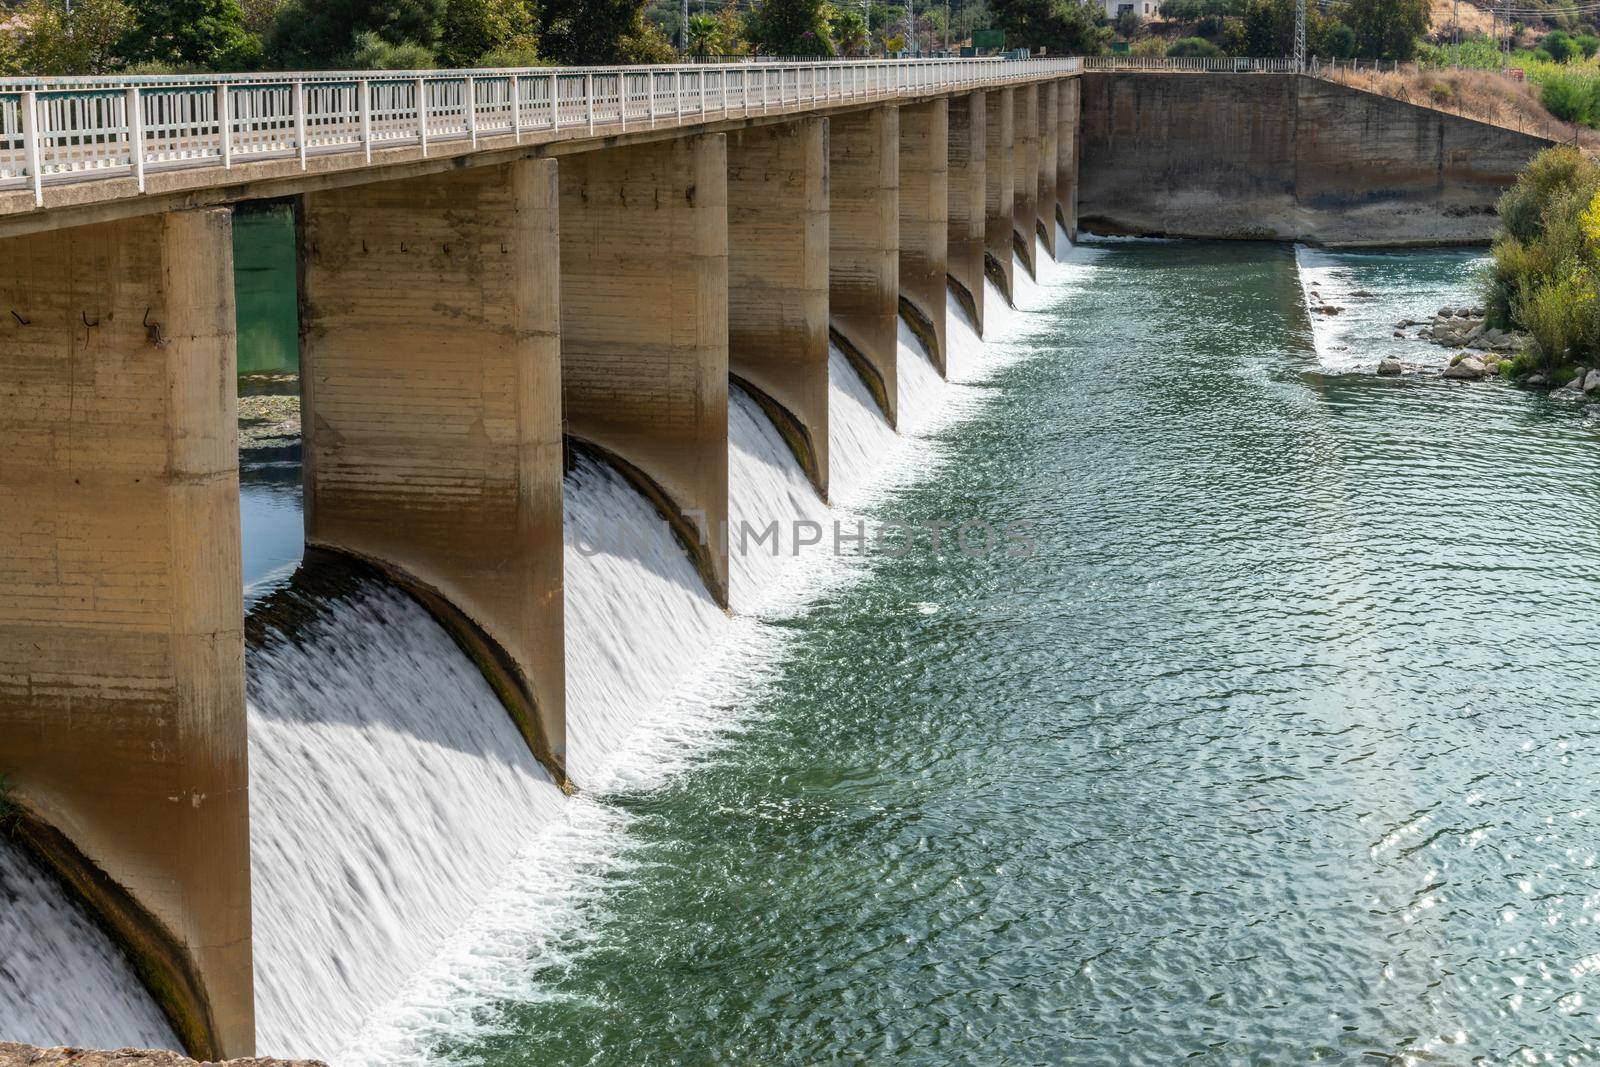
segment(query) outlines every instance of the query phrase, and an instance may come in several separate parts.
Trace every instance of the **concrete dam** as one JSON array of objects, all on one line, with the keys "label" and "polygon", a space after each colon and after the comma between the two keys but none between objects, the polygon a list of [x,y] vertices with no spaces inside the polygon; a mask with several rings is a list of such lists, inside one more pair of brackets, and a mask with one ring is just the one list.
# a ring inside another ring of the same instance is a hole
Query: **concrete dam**
[{"label": "concrete dam", "polygon": [[[1178,74],[1087,69],[1077,58],[477,72],[1,84],[0,247],[4,569],[0,569],[0,884],[19,905],[0,933],[28,940],[31,971],[0,982],[1,1041],[181,1047],[194,1057],[337,1054],[357,1041],[511,863],[518,838],[617,778],[615,754],[802,554],[801,526],[829,529],[876,465],[938,405],[941,381],[993,337],[1085,225],[1103,233],[1379,244],[1485,241],[1495,199],[1543,141],[1292,73]],[[246,602],[241,543],[233,209],[264,200],[293,205],[297,258],[305,563],[291,580]],[[776,524],[776,545],[748,540]]]}]

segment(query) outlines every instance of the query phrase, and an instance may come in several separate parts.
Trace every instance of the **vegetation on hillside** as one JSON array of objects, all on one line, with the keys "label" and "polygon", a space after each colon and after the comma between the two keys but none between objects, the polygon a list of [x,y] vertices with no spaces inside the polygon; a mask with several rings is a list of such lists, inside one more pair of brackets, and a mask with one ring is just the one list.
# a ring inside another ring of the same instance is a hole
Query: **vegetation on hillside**
[{"label": "vegetation on hillside", "polygon": [[1528,165],[1497,206],[1504,230],[1493,247],[1493,264],[1485,279],[1485,303],[1491,325],[1522,327],[1537,341],[1513,365],[1513,375],[1542,374],[1552,383],[1565,382],[1581,367],[1600,365],[1600,179],[1600,165],[1575,148],[1561,146],[1545,150]]}]

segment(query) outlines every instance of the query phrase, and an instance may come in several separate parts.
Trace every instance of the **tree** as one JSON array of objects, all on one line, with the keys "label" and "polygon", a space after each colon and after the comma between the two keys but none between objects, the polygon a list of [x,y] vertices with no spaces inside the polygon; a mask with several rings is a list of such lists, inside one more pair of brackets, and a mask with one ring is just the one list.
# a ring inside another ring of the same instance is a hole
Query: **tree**
[{"label": "tree", "polygon": [[870,35],[866,19],[861,12],[852,7],[836,12],[831,21],[832,38],[840,54],[847,56],[860,56],[865,55],[870,43]]},{"label": "tree", "polygon": [[261,53],[261,42],[246,31],[244,12],[237,0],[131,0],[132,24],[124,38],[123,52],[132,61],[220,69],[253,64]]},{"label": "tree", "polygon": [[542,53],[561,64],[612,64],[642,62],[670,62],[676,55],[669,41],[644,18],[644,0],[547,0],[540,11],[539,30]]},{"label": "tree", "polygon": [[[268,43],[270,61],[283,68],[314,69],[336,67],[351,61],[358,49],[369,55],[375,46],[416,46],[431,54],[439,50],[445,0],[290,0],[281,8]],[[364,33],[372,36],[357,43]]]},{"label": "tree", "polygon": [[702,58],[715,54],[720,54],[722,26],[714,16],[700,14],[691,16],[688,22],[688,40],[690,53]]},{"label": "tree", "polygon": [[762,52],[773,55],[816,56],[830,56],[835,54],[831,23],[832,5],[824,0],[761,0],[752,12],[749,24],[752,40]]},{"label": "tree", "polygon": [[31,0],[21,10],[21,21],[26,28],[21,32],[14,60],[19,73],[30,75],[86,75],[111,73],[124,65],[123,39],[132,22],[132,14],[123,0],[76,0],[69,14],[61,0]]},{"label": "tree", "polygon": [[1553,61],[1560,63],[1568,62],[1579,49],[1572,37],[1559,29],[1544,36],[1540,43],[1540,48],[1550,55]]},{"label": "tree", "polygon": [[1008,47],[1044,48],[1050,55],[1099,54],[1109,37],[1109,30],[1100,26],[1096,13],[1099,7],[1080,0],[992,0],[994,26],[1006,31]]},{"label": "tree", "polygon": [[447,66],[471,66],[482,56],[496,52],[535,53],[538,39],[535,16],[526,0],[446,0],[441,21],[439,59]]},{"label": "tree", "polygon": [[1357,54],[1365,58],[1379,58],[1405,61],[1415,57],[1419,38],[1428,31],[1430,10],[1429,0],[1347,0],[1341,13],[1343,20],[1355,33]]}]

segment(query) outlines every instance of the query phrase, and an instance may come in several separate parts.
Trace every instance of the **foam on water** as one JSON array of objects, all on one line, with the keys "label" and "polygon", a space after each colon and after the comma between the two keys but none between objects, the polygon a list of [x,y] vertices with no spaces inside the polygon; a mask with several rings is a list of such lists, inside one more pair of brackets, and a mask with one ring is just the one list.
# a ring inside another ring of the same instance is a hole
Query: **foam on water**
[{"label": "foam on water", "polygon": [[830,497],[834,502],[850,504],[860,499],[886,455],[895,448],[897,438],[866,386],[845,355],[836,347],[830,345],[829,370],[829,403]]},{"label": "foam on water", "polygon": [[897,418],[901,435],[921,435],[930,431],[938,418],[945,389],[944,381],[926,353],[921,342],[902,319],[898,326],[897,374],[898,411]]},{"label": "foam on water", "polygon": [[1296,246],[1297,267],[1320,366],[1334,373],[1375,372],[1380,361],[1391,357],[1414,367],[1444,368],[1455,351],[1416,338],[1416,327],[1403,328],[1404,338],[1394,338],[1398,322],[1406,319],[1429,320],[1442,305],[1459,306],[1463,298],[1463,276],[1489,262],[1479,251],[1439,255],[1401,250],[1332,252]]},{"label": "foam on water", "polygon": [[800,555],[811,556],[832,549],[832,516],[772,422],[744,390],[734,385],[729,390],[729,524],[730,598],[733,609],[740,614],[760,614],[792,598],[791,586],[802,579],[805,569],[793,566]]},{"label": "foam on water", "polygon": [[362,583],[353,594],[324,602],[292,640],[275,631],[248,658],[252,883],[258,1048],[265,1055],[339,1057],[355,1038],[364,1019],[390,1000],[458,927],[532,832],[557,814],[561,797],[481,674],[437,623],[409,597],[376,583]]},{"label": "foam on water", "polygon": [[568,759],[568,771],[579,788],[596,788],[608,779],[612,753],[621,748],[629,733],[682,685],[721,637],[729,622],[664,519],[612,467],[581,454],[566,479],[564,509]]},{"label": "foam on water", "polygon": [[62,885],[30,857],[0,836],[0,1039],[48,1047],[65,1045],[112,1049],[122,1047],[178,1048],[177,1039],[125,959],[96,924],[65,896]]}]

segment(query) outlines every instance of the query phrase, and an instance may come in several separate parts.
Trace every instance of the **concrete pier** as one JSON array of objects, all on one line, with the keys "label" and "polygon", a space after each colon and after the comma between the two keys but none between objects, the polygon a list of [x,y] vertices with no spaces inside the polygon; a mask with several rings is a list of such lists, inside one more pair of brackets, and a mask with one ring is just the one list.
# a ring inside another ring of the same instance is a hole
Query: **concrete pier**
[{"label": "concrete pier", "polygon": [[0,324],[0,445],[0,766],[26,813],[18,832],[112,932],[139,970],[191,1053],[207,1058],[249,1055],[254,1049],[242,586],[240,550],[231,215],[225,208],[156,215],[0,241],[0,296],[8,313]]},{"label": "concrete pier", "polygon": [[947,252],[949,285],[981,336],[984,318],[985,184],[986,154],[985,93],[975,92],[950,97],[948,116],[949,137],[948,160],[948,231]]},{"label": "concrete pier", "polygon": [[1059,82],[1056,178],[1056,218],[1071,240],[1076,241],[1078,220],[1079,152],[1081,120],[1082,79],[1074,78]]},{"label": "concrete pier", "polygon": [[563,782],[565,746],[562,535],[562,458],[557,165],[550,160],[525,162],[307,194],[302,208],[302,367],[306,535],[308,544],[346,551],[380,565],[421,597],[484,668],[538,758]]},{"label": "concrete pier", "polygon": [[729,365],[727,149],[724,134],[703,134],[573,155],[560,161],[561,364],[568,434],[604,451],[674,526],[716,600],[728,604],[728,558],[721,532],[727,520],[727,396]]},{"label": "concrete pier", "polygon": [[1050,82],[1039,86],[1039,147],[1037,163],[1037,199],[1036,222],[1037,232],[1051,258],[1057,254],[1057,244],[1055,219],[1059,129],[1059,107],[1060,83]]},{"label": "concrete pier", "polygon": [[897,327],[899,308],[899,109],[891,105],[831,117],[829,139],[830,181],[830,324],[837,340],[866,383],[892,426],[897,419]]},{"label": "concrete pier", "polygon": [[728,136],[728,362],[730,374],[752,389],[790,446],[818,493],[828,499],[829,205],[827,119],[806,117],[791,123],[744,130]]},{"label": "concrete pier", "polygon": [[899,120],[899,311],[922,343],[941,375],[946,371],[946,329],[949,209],[948,174],[949,125],[947,101],[942,99],[900,108]]},{"label": "concrete pier", "polygon": [[985,263],[987,276],[994,281],[1009,304],[1013,299],[1014,204],[1013,155],[1014,90],[1002,89],[986,92],[985,140],[986,144],[985,184]]},{"label": "concrete pier", "polygon": [[1031,84],[1014,89],[1013,150],[1013,179],[1014,187],[1013,210],[1015,248],[1029,274],[1035,277],[1037,273],[1034,252],[1038,215],[1039,123],[1040,119],[1039,86]]}]

